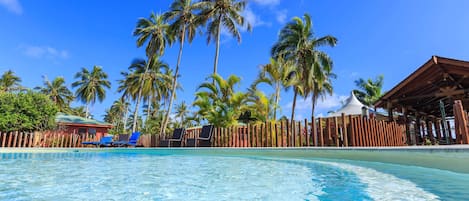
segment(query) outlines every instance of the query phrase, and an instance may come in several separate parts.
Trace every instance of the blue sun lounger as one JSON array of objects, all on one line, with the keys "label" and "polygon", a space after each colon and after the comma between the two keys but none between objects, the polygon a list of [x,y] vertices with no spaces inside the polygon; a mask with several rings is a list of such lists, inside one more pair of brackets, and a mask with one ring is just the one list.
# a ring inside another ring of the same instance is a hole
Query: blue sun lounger
[{"label": "blue sun lounger", "polygon": [[133,132],[128,141],[117,141],[112,143],[113,146],[134,146],[134,148],[137,144],[137,142],[140,136],[140,132]]},{"label": "blue sun lounger", "polygon": [[105,136],[101,138],[100,141],[94,141],[82,142],[83,145],[93,145],[97,147],[106,146],[111,146],[113,142],[113,137],[111,136]]}]

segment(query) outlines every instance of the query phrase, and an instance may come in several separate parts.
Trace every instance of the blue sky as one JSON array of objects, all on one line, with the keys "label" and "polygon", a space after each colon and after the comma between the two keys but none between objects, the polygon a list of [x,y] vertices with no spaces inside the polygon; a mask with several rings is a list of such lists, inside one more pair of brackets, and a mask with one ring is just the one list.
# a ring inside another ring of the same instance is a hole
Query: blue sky
[{"label": "blue sky", "polygon": [[[459,0],[448,1],[440,0],[350,1],[320,0],[250,0],[244,14],[254,27],[252,33],[242,32],[242,44],[227,36],[223,36],[219,64],[219,73],[225,77],[233,73],[243,78],[239,90],[245,90],[252,82],[258,73],[259,65],[267,63],[271,46],[277,39],[278,32],[292,17],[310,13],[312,17],[316,36],[332,35],[338,38],[338,46],[324,49],[334,60],[334,72],[339,76],[334,82],[334,95],[319,103],[317,107],[317,115],[325,115],[328,111],[340,108],[340,100],[348,96],[351,90],[355,88],[354,80],[385,74],[384,89],[388,90],[429,59],[433,55],[469,60],[469,1]],[[144,57],[144,50],[136,48],[135,39],[131,34],[139,17],[148,17],[152,11],[159,13],[166,11],[172,1],[168,0],[136,0],[132,1],[94,0],[67,1],[53,0],[0,0],[0,73],[10,69],[22,78],[24,86],[34,87],[42,84],[44,74],[51,80],[57,76],[64,76],[69,86],[74,81],[73,76],[82,67],[90,68],[94,65],[102,66],[107,73],[112,84],[112,89],[108,91],[106,100],[93,106],[91,111],[97,119],[101,119],[105,109],[118,97],[116,80],[121,79],[120,72],[126,70],[133,58]],[[206,35],[199,35],[192,44],[185,46],[181,67],[181,82],[184,89],[178,92],[176,103],[193,101],[196,88],[212,71],[215,48],[213,44],[206,45]],[[283,92],[281,99],[282,114],[289,116],[291,111],[292,92]],[[296,118],[304,118],[309,116],[311,107],[309,99],[305,101],[299,99]],[[175,67],[178,45],[167,49],[163,59],[173,67]],[[270,88],[264,87],[265,92],[271,93]]]}]

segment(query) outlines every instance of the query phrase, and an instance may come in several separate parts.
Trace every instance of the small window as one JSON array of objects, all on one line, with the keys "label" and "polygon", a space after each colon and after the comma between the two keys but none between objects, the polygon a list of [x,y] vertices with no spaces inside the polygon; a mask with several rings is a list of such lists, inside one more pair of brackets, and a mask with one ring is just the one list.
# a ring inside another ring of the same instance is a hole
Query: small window
[{"label": "small window", "polygon": [[87,130],[86,128],[79,128],[78,130],[78,134],[86,134]]},{"label": "small window", "polygon": [[96,134],[96,129],[94,128],[89,128],[88,130],[88,134],[91,135],[95,136]]}]

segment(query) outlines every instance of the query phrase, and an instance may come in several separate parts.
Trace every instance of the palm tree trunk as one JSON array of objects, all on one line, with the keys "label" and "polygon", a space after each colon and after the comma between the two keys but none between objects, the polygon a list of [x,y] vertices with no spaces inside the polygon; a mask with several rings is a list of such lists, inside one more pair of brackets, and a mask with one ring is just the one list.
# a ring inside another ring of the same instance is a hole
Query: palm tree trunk
[{"label": "palm tree trunk", "polygon": [[185,39],[185,32],[186,26],[184,25],[182,29],[182,32],[180,44],[180,48],[179,50],[177,63],[174,75],[173,83],[172,84],[171,95],[167,111],[166,112],[164,122],[163,120],[163,125],[160,131],[160,135],[164,135],[169,119],[170,114],[175,96],[176,92],[176,87],[178,74],[181,60],[182,56]]},{"label": "palm tree trunk", "polygon": [[219,54],[220,40],[221,24],[221,14],[218,19],[218,28],[217,35],[216,50],[214,62],[214,69],[213,73],[214,75],[217,74],[217,70]]},{"label": "palm tree trunk", "polygon": [[[137,128],[138,110],[140,102],[142,91],[141,86],[138,91],[138,97],[136,101],[134,113],[133,120],[132,129],[132,133],[134,133],[135,132]],[[142,82],[143,84],[143,81]]]},{"label": "palm tree trunk", "polygon": [[151,102],[151,98],[149,96],[147,103],[147,113],[145,123],[147,123],[149,119],[149,117],[151,113],[151,104],[150,106]]},{"label": "palm tree trunk", "polygon": [[86,103],[85,114],[85,118],[88,118],[89,114],[89,103]]},{"label": "palm tree trunk", "polygon": [[296,101],[298,93],[297,89],[295,87],[294,92],[293,103],[292,107],[291,120],[292,125],[294,122],[294,116],[296,104]]},{"label": "palm tree trunk", "polygon": [[316,102],[317,102],[317,94],[313,92],[312,97],[312,106],[311,117],[315,116],[314,115]]},{"label": "palm tree trunk", "polygon": [[125,107],[123,122],[123,129],[125,133],[126,129],[128,118],[128,107],[126,104]]},{"label": "palm tree trunk", "polygon": [[279,102],[280,90],[280,83],[276,83],[275,94],[275,101],[274,112],[274,116],[273,117],[275,122],[277,120],[276,115],[276,114],[278,107]]}]

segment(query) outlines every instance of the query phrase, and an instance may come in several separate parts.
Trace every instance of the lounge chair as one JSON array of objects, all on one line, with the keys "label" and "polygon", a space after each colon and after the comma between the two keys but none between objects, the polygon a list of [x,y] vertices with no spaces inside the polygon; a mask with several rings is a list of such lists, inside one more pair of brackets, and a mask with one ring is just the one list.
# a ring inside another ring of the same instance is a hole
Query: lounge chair
[{"label": "lounge chair", "polygon": [[93,145],[97,147],[106,146],[111,146],[113,142],[113,137],[111,136],[105,136],[101,138],[100,141],[90,141],[82,142],[83,145]]},{"label": "lounge chair", "polygon": [[160,147],[171,147],[172,145],[170,144],[176,144],[174,146],[180,147],[182,143],[181,144],[184,135],[185,133],[185,129],[183,128],[178,128],[173,131],[173,135],[172,138],[164,140],[161,140],[159,144]]},{"label": "lounge chair", "polygon": [[212,125],[206,125],[202,127],[202,130],[198,137],[195,138],[191,138],[187,139],[187,141],[186,145],[189,147],[210,147],[211,145],[211,139],[213,134],[214,126]]},{"label": "lounge chair", "polygon": [[132,133],[132,134],[128,140],[117,141],[112,143],[112,145],[117,146],[134,146],[134,148],[137,144],[137,142],[140,136],[140,132],[136,132]]}]

